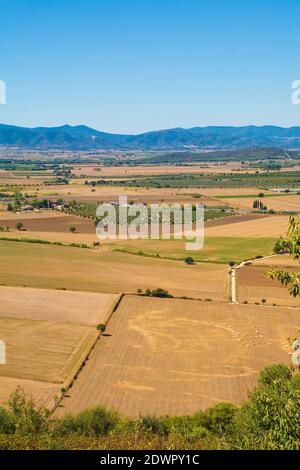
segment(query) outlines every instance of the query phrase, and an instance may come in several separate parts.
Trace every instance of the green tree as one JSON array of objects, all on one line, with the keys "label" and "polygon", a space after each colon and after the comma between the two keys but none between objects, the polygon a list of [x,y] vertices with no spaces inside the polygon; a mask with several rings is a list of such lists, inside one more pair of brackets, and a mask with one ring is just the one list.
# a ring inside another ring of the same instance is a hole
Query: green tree
[{"label": "green tree", "polygon": [[106,331],[106,327],[105,324],[98,324],[97,326],[97,330],[102,334]]},{"label": "green tree", "polygon": [[[300,234],[299,219],[292,217],[290,219],[288,233],[287,231],[286,237],[281,237],[279,241],[275,245],[276,252],[282,252],[290,254],[295,260],[299,260],[300,256]],[[289,289],[290,294],[294,297],[300,296],[300,272],[293,272],[285,270],[279,269],[271,269],[267,274],[268,277],[272,279],[277,279],[281,284]]]},{"label": "green tree", "polygon": [[22,230],[24,226],[23,227],[23,223],[19,222],[16,224],[16,228],[18,231]]}]

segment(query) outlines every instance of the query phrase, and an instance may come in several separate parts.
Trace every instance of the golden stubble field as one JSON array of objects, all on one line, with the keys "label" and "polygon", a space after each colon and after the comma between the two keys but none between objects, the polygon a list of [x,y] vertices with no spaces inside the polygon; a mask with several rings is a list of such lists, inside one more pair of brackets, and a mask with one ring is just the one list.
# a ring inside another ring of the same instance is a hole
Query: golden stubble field
[{"label": "golden stubble field", "polygon": [[240,403],[247,398],[247,394],[255,385],[258,373],[264,367],[273,363],[289,362],[289,348],[287,338],[295,336],[299,323],[299,312],[292,309],[272,309],[265,307],[242,306],[207,302],[146,298],[133,296],[126,296],[110,321],[108,332],[111,336],[102,338],[96,347],[89,361],[60,407],[56,413],[56,417],[76,412],[98,405],[104,405],[115,408],[126,415],[133,416],[146,415],[189,414],[224,401]]},{"label": "golden stubble field", "polygon": [[[263,198],[256,198],[259,200],[266,206],[268,210],[281,211],[291,211],[300,212],[300,196],[295,194],[294,195],[282,196],[278,195],[272,197],[268,197],[267,195]],[[222,199],[224,203],[229,204],[234,207],[241,209],[253,209],[254,198],[228,198]]]},{"label": "golden stubble field", "polygon": [[96,338],[96,328],[92,328],[85,326],[52,322],[46,322],[0,317],[0,332],[1,340],[6,342],[6,347],[7,365],[1,365],[0,374],[2,376],[41,381],[46,382],[63,384],[78,362],[84,355]]},{"label": "golden stubble field", "polygon": [[6,402],[13,391],[19,386],[32,396],[39,405],[52,406],[54,396],[59,394],[61,388],[68,385],[79,369],[98,337],[97,324],[107,322],[119,298],[115,295],[57,291],[8,287],[0,287],[0,339],[6,343],[6,364],[0,366],[0,404]]},{"label": "golden stubble field", "polygon": [[185,296],[195,298],[209,298],[227,301],[229,294],[229,283],[228,266],[209,263],[203,263],[188,267],[183,261],[151,258],[104,250],[95,250],[14,242],[0,241],[0,257],[3,269],[0,274],[0,283],[9,286],[20,286],[80,291],[104,293],[134,293],[139,287],[143,290],[161,288],[165,289],[175,296]]},{"label": "golden stubble field", "polygon": [[271,269],[276,267],[290,271],[300,271],[300,264],[292,266],[288,259],[285,261],[290,263],[288,265],[277,263],[275,258],[269,258],[270,264],[273,259],[273,264],[263,266],[256,263],[237,270],[237,293],[239,302],[244,302],[246,301],[250,303],[260,302],[264,299],[268,305],[289,306],[300,308],[299,298],[295,298],[290,295],[287,288],[283,286],[276,280],[272,280],[267,277],[267,272]]},{"label": "golden stubble field", "polygon": [[111,294],[80,292],[71,292],[55,290],[0,286],[0,317],[33,320],[67,323],[71,323],[88,326],[95,326],[100,323],[106,323],[114,306],[119,299],[119,295]]}]

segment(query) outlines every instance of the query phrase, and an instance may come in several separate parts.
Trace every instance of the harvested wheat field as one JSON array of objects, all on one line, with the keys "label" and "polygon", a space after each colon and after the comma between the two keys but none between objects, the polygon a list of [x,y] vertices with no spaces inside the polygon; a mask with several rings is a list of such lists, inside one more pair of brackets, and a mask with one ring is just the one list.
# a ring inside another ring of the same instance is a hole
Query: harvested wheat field
[{"label": "harvested wheat field", "polygon": [[252,187],[246,188],[248,187],[234,187],[230,188],[226,187],[228,188],[202,188],[201,191],[204,195],[217,198],[220,196],[228,196],[226,197],[234,196],[238,196],[240,195],[245,197],[247,195],[257,195],[262,192],[264,192],[264,194],[270,194],[273,192],[265,189],[262,191],[261,189]]},{"label": "harvested wheat field", "polygon": [[254,260],[252,262],[253,264],[261,266],[276,267],[292,267],[295,271],[295,268],[300,268],[300,264],[299,260],[295,259],[290,255],[284,254],[280,255],[274,255],[266,258]]},{"label": "harvested wheat field", "polygon": [[[242,302],[246,301],[250,303],[260,302],[264,299],[267,305],[291,306],[300,308],[299,298],[296,299],[289,295],[287,288],[282,286],[277,280],[272,280],[266,277],[266,272],[274,266],[260,266],[256,265],[245,266],[237,271],[237,288],[238,301]],[[280,269],[295,270],[295,268],[287,267],[281,264]],[[300,271],[299,266],[298,269]]]},{"label": "harvested wheat field", "polygon": [[83,292],[70,292],[54,290],[38,289],[15,287],[6,287],[0,286],[0,317],[68,323],[72,323],[90,326],[95,326],[100,323],[106,323],[114,306],[119,298],[119,295],[109,294],[103,294]]},{"label": "harvested wheat field", "polygon": [[295,336],[299,323],[299,312],[292,309],[272,309],[265,307],[244,306],[206,302],[126,296],[110,322],[108,332],[111,336],[103,337],[97,345],[86,366],[56,413],[60,416],[98,405],[104,405],[115,408],[126,415],[133,416],[143,415],[188,414],[224,401],[239,403],[247,398],[247,392],[255,386],[258,373],[264,367],[273,363],[289,362],[289,348],[287,338]]},{"label": "harvested wheat field", "polygon": [[245,167],[238,162],[234,162],[222,165],[210,164],[190,164],[177,166],[175,165],[154,165],[122,166],[116,167],[89,165],[73,165],[72,173],[78,176],[83,175],[91,177],[92,176],[98,177],[117,176],[122,177],[147,175],[145,176],[154,175],[192,174],[213,173],[227,173],[234,172],[238,170],[245,170]]},{"label": "harvested wheat field", "polygon": [[0,255],[2,269],[0,275],[0,284],[10,286],[20,286],[55,289],[61,289],[105,293],[135,293],[139,287],[144,290],[148,288],[153,289],[160,287],[165,289],[175,296],[184,296],[196,298],[211,298],[215,300],[228,300],[229,292],[229,282],[228,267],[223,265],[203,264],[188,266],[182,261],[175,261],[149,258],[105,250],[93,250],[15,242],[0,241]]},{"label": "harvested wheat field", "polygon": [[257,237],[267,237],[278,238],[286,233],[289,225],[289,216],[271,216],[269,217],[263,217],[255,218],[237,223],[213,227],[208,227],[204,234],[208,237]]},{"label": "harvested wheat field", "polygon": [[8,318],[0,318],[0,339],[6,343],[6,357],[7,363],[0,368],[0,376],[54,383],[64,383],[79,365],[95,340],[97,333],[96,328],[76,325]]},{"label": "harvested wheat field", "polygon": [[[300,196],[296,194],[292,195],[284,196],[276,195],[271,197],[257,198],[266,206],[268,210],[283,211],[300,212]],[[229,198],[227,199],[222,199],[222,201],[235,207],[242,209],[252,209],[255,198]]]},{"label": "harvested wheat field", "polygon": [[0,377],[0,406],[5,405],[8,401],[12,393],[14,393],[18,387],[21,387],[34,401],[38,406],[48,407],[52,407],[54,403],[53,401],[54,397],[59,395],[60,389],[62,387],[57,384],[29,380],[19,379],[7,377]]}]

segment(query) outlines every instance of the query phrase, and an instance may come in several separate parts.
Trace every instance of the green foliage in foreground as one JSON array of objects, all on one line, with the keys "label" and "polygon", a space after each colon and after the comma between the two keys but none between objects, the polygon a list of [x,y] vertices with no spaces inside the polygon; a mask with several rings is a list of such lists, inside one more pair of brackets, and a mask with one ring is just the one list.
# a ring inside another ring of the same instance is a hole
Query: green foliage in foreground
[{"label": "green foliage in foreground", "polygon": [[156,449],[236,449],[240,450],[275,449],[300,450],[300,374],[294,376],[286,365],[276,365],[266,368],[260,375],[257,387],[240,408],[228,403],[221,403],[204,411],[200,411],[191,416],[174,416],[156,417],[148,416],[132,419],[121,417],[118,412],[100,406],[75,415],[70,415],[58,420],[52,419],[45,410],[36,407],[32,401],[25,396],[21,389],[17,389],[11,397],[6,408],[0,408],[0,450],[9,449]]},{"label": "green foliage in foreground", "polygon": [[[284,253],[289,254],[296,260],[300,260],[300,218],[290,217],[289,228],[286,237],[281,237],[276,243],[274,249],[274,253]],[[281,284],[289,289],[289,293],[295,298],[300,295],[300,272],[293,272],[281,269],[272,269],[266,274],[272,279],[277,279]]]}]

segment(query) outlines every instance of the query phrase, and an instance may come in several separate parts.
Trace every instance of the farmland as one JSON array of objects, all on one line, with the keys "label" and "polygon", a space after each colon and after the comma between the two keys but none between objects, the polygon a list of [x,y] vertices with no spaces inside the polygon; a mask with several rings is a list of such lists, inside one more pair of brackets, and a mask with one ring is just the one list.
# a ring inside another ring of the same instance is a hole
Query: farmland
[{"label": "farmland", "polygon": [[[272,363],[289,361],[287,338],[296,334],[299,310],[297,301],[292,300],[284,288],[262,276],[267,268],[274,265],[273,258],[253,261],[252,265],[238,270],[237,279],[238,306],[230,304],[230,264],[272,254],[276,240],[287,231],[289,215],[280,212],[297,210],[298,195],[276,193],[271,189],[286,184],[295,187],[298,175],[291,170],[267,173],[237,162],[214,164],[206,162],[182,165],[165,165],[132,164],[112,166],[106,164],[102,162],[77,163],[51,166],[22,164],[1,172],[0,255],[0,339],[6,341],[8,362],[0,370],[0,403],[4,403],[19,384],[39,403],[56,410],[53,416],[60,416],[96,405],[114,407],[128,416],[174,414],[188,414],[220,402],[241,403],[256,384],[257,375],[262,368]],[[128,196],[128,202],[205,204],[205,241],[203,250],[189,251],[185,249],[186,240],[107,240],[99,242],[95,230],[95,213],[98,202],[117,202],[120,195]],[[252,211],[253,202],[262,192],[269,210],[274,201],[274,213]],[[144,295],[161,288],[174,299],[158,299]],[[106,323],[107,334],[99,338],[96,327]],[[275,259],[283,267],[289,262],[284,255]],[[57,400],[65,386],[69,391],[60,404]],[[34,204],[45,199],[47,203],[37,208]],[[51,209],[53,202],[62,207]]]},{"label": "farmland", "polygon": [[[100,323],[106,323],[113,308],[118,299],[118,295],[76,292],[56,291],[53,290],[11,287],[2,287],[0,289],[1,302],[0,307],[0,317],[9,318],[69,323],[88,326],[95,326]],[[48,306],[51,305],[51,310]]]},{"label": "farmland", "polygon": [[60,388],[70,383],[97,339],[96,324],[107,322],[118,299],[115,295],[69,292],[8,287],[0,287],[1,300],[0,311],[0,328],[1,340],[5,341],[7,361],[0,369],[0,403],[4,403],[19,384],[41,405],[53,407],[53,397],[59,395]]},{"label": "farmland", "polygon": [[110,336],[101,339],[83,371],[58,410],[57,416],[79,411],[100,404],[113,407],[130,416],[139,416],[140,413],[152,415],[179,414],[188,414],[220,402],[228,401],[239,403],[246,398],[248,389],[253,388],[258,373],[265,365],[276,362],[288,362],[289,347],[286,338],[296,335],[299,312],[283,308],[272,310],[263,307],[239,306],[194,301],[155,299],[127,296],[110,322],[108,331]]},{"label": "farmland", "polygon": [[77,325],[73,325],[54,322],[44,322],[0,317],[0,323],[1,339],[6,342],[8,360],[6,365],[1,366],[0,374],[2,376],[33,380],[52,383],[63,383],[75,367],[78,361],[93,342],[96,334],[96,329]]},{"label": "farmland", "polygon": [[[276,263],[271,257],[269,261],[273,263],[268,266],[262,266],[257,263],[239,269],[237,275],[238,297],[239,302],[246,302],[254,304],[263,300],[267,305],[288,306],[299,307],[299,299],[291,297],[287,289],[280,285],[278,281],[267,278],[267,273]],[[292,271],[299,269],[299,263],[297,267],[287,266],[280,264],[281,268]]]},{"label": "farmland", "polygon": [[[174,295],[201,298],[210,298],[218,300],[228,300],[229,275],[227,266],[208,264],[201,264],[194,266],[186,266],[184,262],[146,258],[119,252],[88,250],[73,248],[11,242],[2,242],[0,244],[0,255],[3,268],[0,275],[0,283],[9,286],[20,286],[81,291],[104,293],[112,293],[135,292],[140,288],[144,290],[148,288],[154,289],[161,287],[169,291]],[[33,270],[32,265],[37,267]]]}]

